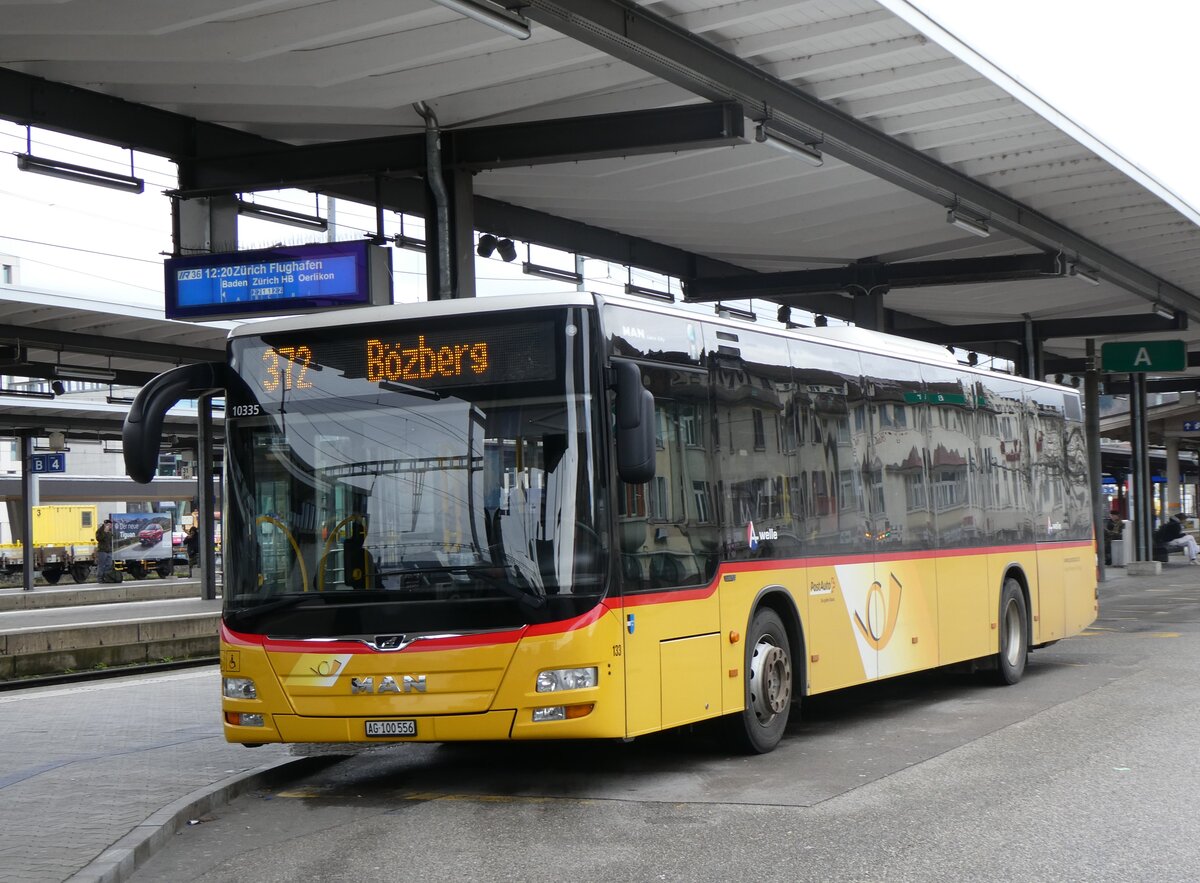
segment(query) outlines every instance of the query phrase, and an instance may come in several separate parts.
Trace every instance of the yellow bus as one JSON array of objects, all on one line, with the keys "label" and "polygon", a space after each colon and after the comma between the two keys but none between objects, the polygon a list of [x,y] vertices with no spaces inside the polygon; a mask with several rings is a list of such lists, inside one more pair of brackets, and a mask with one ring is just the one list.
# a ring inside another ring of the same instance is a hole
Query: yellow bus
[{"label": "yellow bus", "polygon": [[735,746],[752,753],[774,749],[805,696],[941,666],[966,663],[1009,685],[1020,680],[1030,651],[1084,630],[1098,613],[1086,446],[1079,397],[1071,389],[961,366],[944,349],[852,328],[778,330],[638,298],[572,294],[431,302],[261,322],[231,332],[227,364],[177,367],[146,386],[130,411],[124,444],[130,475],[145,480],[153,471],[156,416],[177,397],[215,386],[226,388],[223,624],[221,630],[224,732],[232,743],[624,738],[719,718]]}]

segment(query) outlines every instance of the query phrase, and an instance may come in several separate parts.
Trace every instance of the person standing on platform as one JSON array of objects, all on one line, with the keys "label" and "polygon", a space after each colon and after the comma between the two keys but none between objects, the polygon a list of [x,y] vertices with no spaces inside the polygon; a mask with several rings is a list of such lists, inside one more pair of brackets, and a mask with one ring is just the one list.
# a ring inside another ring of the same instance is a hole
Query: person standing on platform
[{"label": "person standing on platform", "polygon": [[98,565],[97,576],[98,582],[113,582],[117,581],[113,563],[113,532],[111,519],[106,518],[95,534],[97,546],[97,559]]},{"label": "person standing on platform", "polygon": [[192,568],[198,564],[198,531],[195,525],[191,525],[188,529],[185,535],[184,542],[185,551],[188,559],[189,579],[192,575]]},{"label": "person standing on platform", "polygon": [[1199,549],[1196,540],[1189,534],[1183,533],[1183,515],[1175,514],[1156,530],[1154,536],[1155,544],[1164,546],[1169,549],[1183,549],[1192,565],[1200,564],[1197,557]]},{"label": "person standing on platform", "polygon": [[1104,526],[1104,540],[1105,562],[1108,565],[1112,565],[1112,545],[1121,539],[1124,527],[1124,521],[1116,511],[1110,511]]}]

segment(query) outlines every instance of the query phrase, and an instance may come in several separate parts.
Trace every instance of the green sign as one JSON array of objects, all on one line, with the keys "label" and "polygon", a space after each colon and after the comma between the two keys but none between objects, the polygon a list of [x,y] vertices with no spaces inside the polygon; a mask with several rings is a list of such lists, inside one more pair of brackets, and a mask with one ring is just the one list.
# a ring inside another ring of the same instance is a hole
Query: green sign
[{"label": "green sign", "polygon": [[1187,350],[1184,340],[1148,340],[1103,343],[1102,348],[1102,371],[1109,373],[1183,372],[1187,366]]}]

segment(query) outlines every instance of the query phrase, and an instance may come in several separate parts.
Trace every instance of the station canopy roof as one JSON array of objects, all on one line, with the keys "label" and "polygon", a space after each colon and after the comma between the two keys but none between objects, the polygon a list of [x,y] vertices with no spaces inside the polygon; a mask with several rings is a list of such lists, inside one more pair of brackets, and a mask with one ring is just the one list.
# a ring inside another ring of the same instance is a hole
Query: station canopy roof
[{"label": "station canopy roof", "polygon": [[[425,125],[415,102],[434,110],[453,160],[473,171],[475,228],[644,267],[684,279],[690,297],[731,300],[738,293],[711,281],[725,275],[760,296],[834,315],[852,316],[865,291],[883,292],[890,331],[985,351],[996,334],[1011,350],[1029,333],[1047,338],[1048,368],[1079,369],[1087,338],[1181,337],[1198,350],[1200,304],[1200,217],[1172,194],[970,53],[899,0],[682,0],[639,4],[625,0],[521,0],[530,35],[524,40],[449,8],[485,7],[518,32],[522,22],[486,0],[211,0],[8,2],[0,30],[0,117],[174,157],[187,168],[193,196],[218,181],[240,181],[246,191],[286,182],[328,193],[387,192],[388,209],[422,211],[421,168],[407,161],[412,141],[380,142],[401,159],[366,169],[356,184],[341,173],[356,151],[330,151],[341,165],[324,180],[256,181],[250,156],[279,149],[421,135]],[[543,122],[619,113],[598,126],[557,129]],[[780,140],[822,155],[820,167],[777,147]],[[686,115],[716,106],[728,113],[714,135],[712,117]],[[6,325],[25,323],[5,302]]]}]

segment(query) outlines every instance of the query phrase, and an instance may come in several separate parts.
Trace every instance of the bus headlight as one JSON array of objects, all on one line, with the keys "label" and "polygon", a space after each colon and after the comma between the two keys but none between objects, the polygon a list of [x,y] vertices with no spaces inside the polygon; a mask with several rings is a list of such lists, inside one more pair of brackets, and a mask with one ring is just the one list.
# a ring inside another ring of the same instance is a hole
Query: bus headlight
[{"label": "bus headlight", "polygon": [[540,693],[595,687],[598,682],[598,667],[586,667],[543,671],[538,674],[536,682],[536,691]]},{"label": "bus headlight", "polygon": [[257,694],[255,683],[252,679],[247,678],[225,677],[223,681],[223,694],[225,698],[236,699],[257,699]]}]

